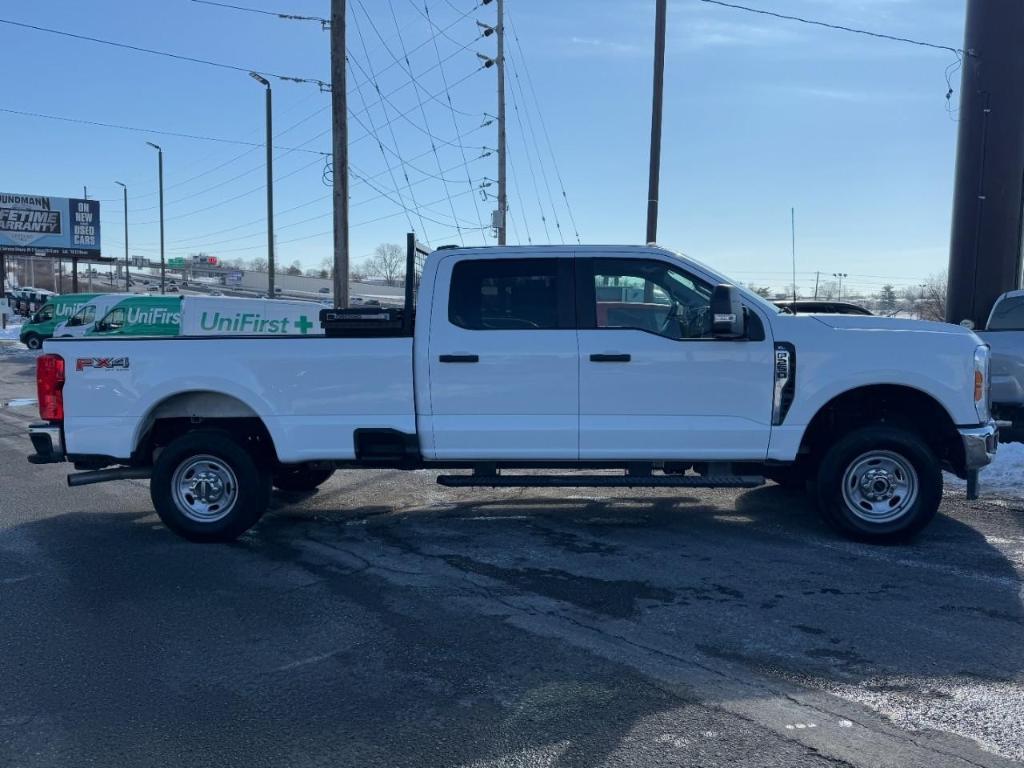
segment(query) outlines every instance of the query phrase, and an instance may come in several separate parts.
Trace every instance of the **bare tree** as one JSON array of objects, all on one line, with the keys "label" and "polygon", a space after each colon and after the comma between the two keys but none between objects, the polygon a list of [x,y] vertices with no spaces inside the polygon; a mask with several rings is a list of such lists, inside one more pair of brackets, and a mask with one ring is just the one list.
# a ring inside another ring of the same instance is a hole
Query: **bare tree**
[{"label": "bare tree", "polygon": [[301,276],[302,272],[301,263],[297,260],[295,260],[286,268],[285,273],[291,276]]},{"label": "bare tree", "polygon": [[266,258],[262,257],[255,257],[250,263],[250,270],[257,272],[268,272],[268,262]]},{"label": "bare tree", "polygon": [[374,276],[382,278],[387,286],[395,286],[402,275],[404,260],[404,252],[401,246],[389,243],[384,243],[377,246],[372,257],[366,263],[367,271]]},{"label": "bare tree", "polygon": [[944,322],[946,318],[947,280],[947,276],[945,272],[936,275],[931,275],[921,288],[920,298],[917,304],[918,313],[921,319],[939,322]]}]

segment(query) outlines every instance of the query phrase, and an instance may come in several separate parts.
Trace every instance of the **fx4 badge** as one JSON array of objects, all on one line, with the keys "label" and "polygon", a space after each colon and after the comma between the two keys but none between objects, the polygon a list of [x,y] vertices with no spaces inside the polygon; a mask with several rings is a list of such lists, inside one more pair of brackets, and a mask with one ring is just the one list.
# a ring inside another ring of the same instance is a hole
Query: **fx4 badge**
[{"label": "fx4 badge", "polygon": [[118,369],[127,370],[129,367],[129,357],[120,357],[118,358],[78,358],[76,361],[76,371],[80,372],[86,369]]}]

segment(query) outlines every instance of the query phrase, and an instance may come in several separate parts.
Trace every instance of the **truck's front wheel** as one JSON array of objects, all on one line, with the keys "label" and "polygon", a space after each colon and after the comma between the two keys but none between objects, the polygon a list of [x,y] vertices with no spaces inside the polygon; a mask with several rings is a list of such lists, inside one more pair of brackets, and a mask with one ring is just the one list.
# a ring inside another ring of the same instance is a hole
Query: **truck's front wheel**
[{"label": "truck's front wheel", "polygon": [[28,349],[33,350],[38,350],[42,347],[43,341],[39,335],[35,333],[28,333],[25,337],[24,342]]},{"label": "truck's front wheel", "polygon": [[819,467],[816,491],[819,507],[825,519],[851,538],[878,543],[891,543],[907,540],[924,528],[934,517],[942,498],[942,479],[939,461],[925,441],[911,430],[884,425],[874,425],[855,430],[846,435],[827,451]]},{"label": "truck's front wheel", "polygon": [[251,456],[228,433],[214,430],[203,430],[186,434],[173,441],[159,453],[154,466],[150,487],[152,501],[160,518],[169,529],[189,540],[201,542],[233,540],[257,522],[267,508],[270,491],[270,474],[261,471]]}]

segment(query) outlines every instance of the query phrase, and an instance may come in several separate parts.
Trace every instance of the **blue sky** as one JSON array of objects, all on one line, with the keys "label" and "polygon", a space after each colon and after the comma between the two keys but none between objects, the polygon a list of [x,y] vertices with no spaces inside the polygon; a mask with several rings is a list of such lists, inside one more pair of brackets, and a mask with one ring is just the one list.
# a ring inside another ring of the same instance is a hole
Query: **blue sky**
[{"label": "blue sky", "polygon": [[[910,286],[946,268],[957,125],[947,112],[945,70],[954,54],[822,29],[686,0],[669,0],[660,240],[744,281],[781,287],[790,280],[789,209],[796,207],[799,283],[807,291],[817,270],[848,272],[851,286],[871,291],[887,281]],[[475,54],[494,54],[494,37],[480,37],[476,21],[494,23],[494,5],[474,6],[472,0],[349,0],[353,259],[364,257],[380,242],[402,242],[410,224],[431,244],[494,242],[485,226],[495,205],[495,76]],[[509,39],[510,242],[575,242],[570,210],[583,242],[640,242],[645,228],[654,1],[650,0],[507,0]],[[246,260],[266,255],[263,147],[141,133],[0,113],[0,187],[7,192],[77,196],[84,186],[102,201],[104,252],[120,256],[123,243],[119,180],[128,183],[131,252],[158,255],[156,156],[147,139],[165,147],[167,256],[201,251]],[[7,65],[0,108],[255,143],[263,140],[263,88],[241,72],[182,62],[0,25],[0,41]],[[290,21],[181,0],[155,2],[42,0],[4,7],[0,17],[281,74],[329,80],[328,35],[314,22]],[[324,152],[330,152],[329,96],[312,85],[274,81],[275,203],[278,259],[314,267],[331,254],[330,189],[323,184]],[[963,44],[963,0],[751,0],[746,4],[958,47]],[[329,15],[328,0],[239,0],[238,5],[317,16]]]}]

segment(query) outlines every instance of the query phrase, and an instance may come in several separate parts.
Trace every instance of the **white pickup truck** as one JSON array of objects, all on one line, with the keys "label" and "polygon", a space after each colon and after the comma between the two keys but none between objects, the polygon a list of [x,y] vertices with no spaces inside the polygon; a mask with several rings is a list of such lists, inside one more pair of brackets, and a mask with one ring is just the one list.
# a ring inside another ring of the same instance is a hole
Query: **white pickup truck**
[{"label": "white pickup truck", "polygon": [[470,469],[437,477],[446,486],[748,487],[771,480],[810,488],[825,518],[850,537],[873,541],[905,540],[932,519],[943,496],[942,468],[973,479],[996,451],[997,429],[989,414],[989,349],[970,331],[953,325],[866,316],[789,315],[697,262],[655,246],[441,248],[426,259],[414,315],[411,288],[405,310],[324,310],[325,336],[51,339],[37,365],[41,423],[30,426],[34,464],[70,460],[81,472],[69,475],[69,485],[148,477],[155,509],[167,527],[192,540],[229,540],[256,523],[267,507],[271,488],[313,490],[339,468]]}]

